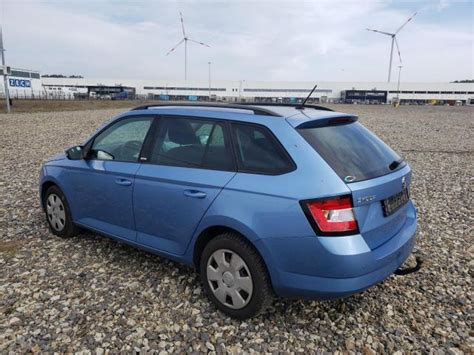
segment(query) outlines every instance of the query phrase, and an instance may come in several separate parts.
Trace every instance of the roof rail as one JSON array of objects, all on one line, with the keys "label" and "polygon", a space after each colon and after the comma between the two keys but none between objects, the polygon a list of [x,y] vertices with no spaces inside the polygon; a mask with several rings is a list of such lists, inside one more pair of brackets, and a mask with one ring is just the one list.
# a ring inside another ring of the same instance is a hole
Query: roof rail
[{"label": "roof rail", "polygon": [[213,103],[205,102],[201,103],[189,102],[170,102],[164,103],[159,101],[158,103],[139,106],[132,109],[130,111],[142,110],[146,110],[155,107],[183,106],[184,107],[202,107],[223,108],[236,109],[252,111],[254,114],[279,117],[283,117],[281,115],[271,110],[260,107],[256,107],[251,105],[231,104],[219,103]]},{"label": "roof rail", "polygon": [[303,107],[301,103],[266,103],[246,102],[242,102],[238,104],[241,105],[255,105],[262,106],[291,107],[302,110],[306,108],[310,108],[318,110],[327,111],[335,111],[327,107],[317,105],[305,104]]}]

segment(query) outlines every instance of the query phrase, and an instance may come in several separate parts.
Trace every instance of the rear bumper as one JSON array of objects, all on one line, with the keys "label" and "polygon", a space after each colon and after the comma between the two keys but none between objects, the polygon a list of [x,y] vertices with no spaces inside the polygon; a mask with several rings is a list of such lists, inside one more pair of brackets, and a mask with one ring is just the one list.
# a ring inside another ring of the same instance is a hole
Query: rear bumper
[{"label": "rear bumper", "polygon": [[384,244],[372,250],[368,246],[361,235],[346,237],[297,237],[260,239],[256,244],[266,261],[276,294],[281,297],[319,299],[328,299],[344,297],[361,291],[382,281],[394,272],[407,258],[411,253],[415,244],[416,222],[416,211],[411,201],[407,211],[407,219],[400,231]]}]

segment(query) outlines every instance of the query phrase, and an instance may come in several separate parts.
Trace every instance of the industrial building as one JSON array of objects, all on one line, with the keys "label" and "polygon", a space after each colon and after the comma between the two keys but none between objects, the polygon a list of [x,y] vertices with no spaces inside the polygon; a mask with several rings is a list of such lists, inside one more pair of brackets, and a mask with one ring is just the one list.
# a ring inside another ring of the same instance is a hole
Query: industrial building
[{"label": "industrial building", "polygon": [[[243,101],[297,103],[309,94],[315,83],[310,81],[301,82],[293,81],[220,81],[169,80],[110,79],[41,77],[38,71],[12,68],[9,77],[9,92],[12,99],[33,98],[66,99],[96,98],[101,99],[134,99],[204,101],[209,100],[227,102]],[[415,83],[401,82],[399,89],[397,82],[317,82],[318,85],[311,98],[311,103],[350,103],[389,104],[399,99],[402,104],[474,104],[474,83]],[[3,80],[0,85],[0,95],[4,95]]]},{"label": "industrial building", "polygon": [[[205,101],[210,100],[229,102],[242,100],[247,101],[270,102],[298,102],[307,96],[313,87],[314,83],[309,81],[304,82],[250,81],[212,81],[210,86],[208,81],[178,80],[127,80],[80,78],[42,78],[42,84],[45,90],[49,92],[54,91],[61,92],[65,95],[73,95],[76,91],[85,94],[97,93],[101,89],[104,95],[110,95],[112,87],[116,90],[128,90],[138,98],[160,100],[172,100]],[[427,103],[436,104],[474,104],[474,83],[401,83],[398,90],[396,82],[317,82],[318,86],[312,96],[312,102],[324,103],[329,102],[362,103],[390,103],[399,98],[402,103],[423,104]]]},{"label": "industrial building", "polygon": [[[8,83],[10,96],[14,98],[28,98],[38,94],[43,91],[42,80],[41,82],[40,72],[32,70],[16,68],[9,68],[8,77]],[[3,98],[5,94],[3,79],[1,80],[0,90],[0,94]],[[0,75],[3,75],[3,68],[0,68]]]}]

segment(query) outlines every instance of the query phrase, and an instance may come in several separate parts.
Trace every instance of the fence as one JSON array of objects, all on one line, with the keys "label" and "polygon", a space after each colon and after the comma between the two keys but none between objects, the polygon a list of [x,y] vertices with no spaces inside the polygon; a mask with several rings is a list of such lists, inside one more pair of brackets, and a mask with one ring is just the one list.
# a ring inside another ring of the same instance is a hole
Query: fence
[{"label": "fence", "polygon": [[[10,89],[9,92],[10,98],[13,100],[99,100],[116,99],[113,95],[91,96],[84,92],[59,91],[41,90],[14,90]],[[141,100],[146,99],[145,95],[131,95],[128,97],[119,99],[136,100]],[[5,93],[0,91],[0,99],[5,99]]]}]

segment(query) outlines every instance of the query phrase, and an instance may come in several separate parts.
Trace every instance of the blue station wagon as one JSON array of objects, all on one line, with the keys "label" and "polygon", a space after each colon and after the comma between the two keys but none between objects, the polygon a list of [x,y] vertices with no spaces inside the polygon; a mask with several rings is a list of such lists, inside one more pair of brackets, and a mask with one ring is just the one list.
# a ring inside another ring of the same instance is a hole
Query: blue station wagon
[{"label": "blue station wagon", "polygon": [[39,186],[41,203],[52,233],[61,237],[72,237],[82,228],[100,233],[194,267],[198,270],[206,293],[214,304],[226,314],[239,319],[249,318],[265,310],[273,296],[295,298],[326,299],[342,297],[361,291],[388,278],[406,259],[415,247],[416,211],[409,197],[411,170],[405,161],[357,120],[356,116],[315,106],[220,104],[204,104],[160,104],[137,107],[110,120],[84,143],[50,159],[42,166]]}]

